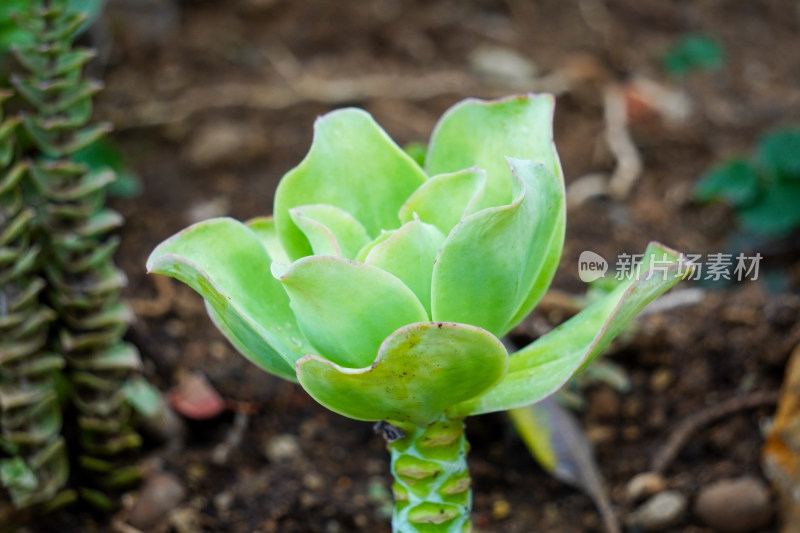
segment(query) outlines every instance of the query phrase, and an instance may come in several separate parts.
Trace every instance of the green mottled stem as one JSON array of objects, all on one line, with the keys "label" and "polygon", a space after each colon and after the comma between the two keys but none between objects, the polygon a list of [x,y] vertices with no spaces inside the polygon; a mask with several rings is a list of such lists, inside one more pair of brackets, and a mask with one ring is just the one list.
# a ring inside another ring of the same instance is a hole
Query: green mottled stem
[{"label": "green mottled stem", "polygon": [[393,490],[395,501],[392,525],[394,533],[462,533],[472,531],[469,518],[472,502],[467,456],[469,445],[465,438],[463,421],[443,419],[423,427],[409,423],[395,425],[404,432],[404,437],[393,441],[388,445],[391,455],[391,470],[394,477]]}]

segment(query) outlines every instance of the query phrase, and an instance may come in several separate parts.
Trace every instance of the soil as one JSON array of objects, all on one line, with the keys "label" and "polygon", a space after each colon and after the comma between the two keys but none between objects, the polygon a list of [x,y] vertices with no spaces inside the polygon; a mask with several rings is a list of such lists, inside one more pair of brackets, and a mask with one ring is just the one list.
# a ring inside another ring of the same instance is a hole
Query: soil
[{"label": "soil", "polygon": [[[800,53],[800,16],[793,1],[664,2],[656,0],[505,1],[411,0],[300,2],[281,0],[189,1],[117,0],[91,37],[105,61],[93,67],[107,85],[97,99],[97,117],[116,121],[114,139],[143,183],[141,196],[111,199],[127,220],[117,260],[130,279],[126,294],[140,314],[127,335],[141,350],[147,377],[162,390],[170,389],[190,370],[200,370],[247,424],[240,443],[221,459],[215,450],[233,430],[237,416],[231,410],[211,421],[189,422],[185,441],[173,449],[147,444],[148,462],[178,476],[189,495],[154,531],[236,533],[390,531],[386,511],[390,481],[385,443],[369,424],[348,420],[317,405],[298,387],[261,372],[236,353],[211,326],[198,296],[182,285],[145,276],[144,259],[159,242],[196,220],[226,214],[242,220],[269,213],[279,177],[299,162],[309,146],[314,118],[333,108],[351,104],[369,110],[399,144],[426,140],[440,113],[465,96],[490,97],[525,91],[559,90],[554,133],[568,185],[591,173],[612,173],[616,162],[603,137],[605,89],[644,78],[684,95],[693,107],[682,123],[647,109],[630,117],[630,131],[644,167],[627,198],[594,197],[569,210],[565,253],[553,288],[567,293],[583,294],[576,267],[581,250],[592,250],[608,258],[642,252],[650,239],[683,251],[703,254],[736,251],[736,221],[728,207],[694,205],[690,193],[699,176],[717,160],[749,149],[763,131],[800,120]],[[764,254],[759,280],[707,285],[701,303],[640,318],[629,341],[614,345],[606,357],[626,370],[632,387],[623,394],[602,383],[585,387],[586,408],[577,413],[591,441],[617,513],[622,522],[633,507],[624,497],[630,478],[648,469],[671,433],[687,416],[732,398],[779,389],[788,355],[800,341],[800,260],[790,247],[758,242],[747,246]],[[545,474],[518,439],[504,413],[471,418],[468,422],[475,499],[474,522],[478,531],[515,533],[604,531],[591,498]],[[741,410],[697,430],[665,472],[666,483],[691,499],[708,482],[748,474],[760,477],[761,429],[774,407]],[[688,33],[707,33],[722,42],[726,58],[723,67],[674,80],[662,71],[659,60],[669,46]],[[124,531],[107,520],[74,506],[28,528],[36,532]],[[518,341],[528,340],[566,318],[556,305],[537,310],[515,333]],[[537,71],[533,77],[502,69],[505,59],[479,62],[474,51],[493,48],[515,53]],[[668,531],[709,532],[690,511]],[[777,531],[776,517],[763,531]]]}]

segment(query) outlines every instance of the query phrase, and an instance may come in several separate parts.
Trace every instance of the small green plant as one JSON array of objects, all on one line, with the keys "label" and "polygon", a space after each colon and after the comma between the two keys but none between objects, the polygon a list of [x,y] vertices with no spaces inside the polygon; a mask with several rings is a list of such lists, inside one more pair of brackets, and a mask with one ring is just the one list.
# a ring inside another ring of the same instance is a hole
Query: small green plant
[{"label": "small green plant", "polygon": [[354,109],[334,111],[317,120],[313,142],[307,157],[283,178],[277,190],[272,216],[243,223],[225,217],[194,224],[156,247],[147,262],[148,271],[178,278],[203,295],[211,319],[239,351],[265,370],[299,384],[322,405],[352,419],[379,422],[390,448],[395,506],[392,521],[395,532],[462,532],[470,530],[471,494],[464,417],[527,405],[550,395],[605,348],[643,306],[679,281],[680,254],[654,243],[647,248],[642,265],[658,258],[661,270],[651,276],[641,264],[636,276],[550,333],[509,356],[499,339],[532,310],[550,283],[560,259],[565,229],[564,186],[560,164],[552,139],[553,98],[548,95],[526,95],[494,101],[466,100],[447,111],[435,128],[422,167],[392,141],[365,111]]},{"label": "small green plant", "polygon": [[696,186],[695,195],[700,202],[719,200],[727,202],[735,209],[738,221],[745,230],[771,237],[785,236],[800,228],[800,131],[797,127],[772,131],[761,138],[754,153],[748,158],[735,158],[722,163],[707,172]]}]

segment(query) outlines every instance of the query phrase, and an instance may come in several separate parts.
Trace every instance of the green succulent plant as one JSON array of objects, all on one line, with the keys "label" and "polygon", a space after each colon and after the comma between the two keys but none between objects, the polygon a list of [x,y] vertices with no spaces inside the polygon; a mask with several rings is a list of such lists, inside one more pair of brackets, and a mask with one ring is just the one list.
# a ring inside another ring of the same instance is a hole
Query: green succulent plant
[{"label": "green succulent plant", "polygon": [[242,223],[226,217],[195,224],[160,244],[147,260],[148,271],[178,278],[203,295],[211,319],[237,349],[266,371],[298,383],[323,406],[352,419],[381,422],[391,453],[395,506],[392,522],[396,532],[461,532],[470,530],[471,493],[463,419],[467,416],[527,405],[552,393],[598,354],[642,307],[680,280],[679,254],[654,243],[648,248],[643,263],[657,256],[663,270],[651,276],[641,267],[639,275],[538,341],[510,355],[499,339],[530,313],[549,285],[560,260],[565,228],[564,182],[552,137],[553,98],[548,95],[524,95],[495,101],[465,100],[445,113],[433,132],[422,167],[393,142],[368,113],[354,108],[334,111],[318,119],[308,156],[282,179],[276,193],[273,216]]},{"label": "green succulent plant", "polygon": [[[8,455],[0,460],[0,485],[6,488],[15,507],[22,508],[51,501],[67,481],[69,469],[64,439],[61,437],[62,417],[56,385],[60,371],[66,365],[62,356],[47,349],[49,326],[56,314],[38,300],[46,284],[36,271],[41,249],[33,240],[35,210],[23,202],[23,183],[27,177],[28,164],[18,160],[15,145],[15,132],[20,120],[0,116],[0,446]],[[0,103],[11,95],[6,92],[0,92]]]},{"label": "green succulent plant", "polygon": [[81,452],[76,463],[93,478],[93,486],[80,487],[81,496],[107,509],[114,506],[106,491],[136,479],[138,468],[121,465],[115,457],[139,446],[142,440],[132,426],[132,407],[126,395],[126,385],[142,364],[136,347],[121,340],[133,315],[119,297],[127,278],[112,260],[120,239],[111,233],[124,222],[120,214],[104,206],[107,186],[115,181],[115,173],[107,168],[93,169],[73,156],[104,136],[110,129],[109,123],[91,123],[92,98],[102,84],[84,78],[83,67],[96,55],[92,50],[72,45],[77,33],[90,18],[90,14],[70,11],[68,0],[28,0],[13,18],[31,39],[12,50],[22,70],[10,79],[21,100],[21,128],[30,142],[24,155],[30,159],[24,201],[34,215],[32,238],[41,253],[34,267],[45,281],[40,296],[55,313],[48,345],[66,361],[65,373],[70,398],[75,407]]}]

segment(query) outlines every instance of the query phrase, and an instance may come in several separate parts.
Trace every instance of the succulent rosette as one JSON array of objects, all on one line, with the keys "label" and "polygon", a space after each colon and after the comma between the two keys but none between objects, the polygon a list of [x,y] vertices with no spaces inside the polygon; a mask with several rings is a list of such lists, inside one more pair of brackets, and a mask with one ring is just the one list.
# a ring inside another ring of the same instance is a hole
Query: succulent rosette
[{"label": "succulent rosette", "polygon": [[263,369],[299,384],[317,401],[332,410],[354,419],[389,422],[395,507],[392,522],[394,532],[468,532],[471,495],[463,417],[531,404],[555,391],[602,350],[646,304],[678,282],[686,271],[680,254],[652,243],[630,279],[561,326],[510,356],[499,339],[531,312],[549,285],[560,259],[565,231],[564,181],[552,137],[553,98],[548,95],[524,95],[495,101],[465,100],[447,111],[434,129],[422,167],[396,145],[365,111],[351,108],[332,112],[318,119],[311,148],[304,160],[282,178],[276,193],[273,216],[242,223],[226,217],[197,223],[157,246],[148,261],[148,270],[180,279],[204,296],[210,318],[237,349]]},{"label": "succulent rosette", "polygon": [[[184,280],[205,298],[211,319],[237,349],[262,368],[282,378],[297,381],[313,398],[332,410],[355,419],[428,423],[447,413],[458,416],[508,408],[532,402],[553,391],[605,344],[608,323],[618,314],[622,290],[606,302],[607,309],[556,334],[575,346],[548,354],[509,356],[500,339],[533,309],[549,285],[560,258],[565,230],[565,208],[562,170],[552,138],[553,97],[547,95],[526,95],[494,101],[465,100],[447,111],[434,129],[423,168],[393,142],[367,112],[357,109],[339,109],[318,119],[310,152],[278,185],[272,216],[243,223],[226,217],[197,223],[159,245],[148,260],[148,270]],[[657,286],[656,296],[680,278],[674,274]],[[525,393],[519,392],[520,378],[531,381]],[[676,253],[659,247],[675,263]],[[634,297],[636,311],[647,302]]]}]

